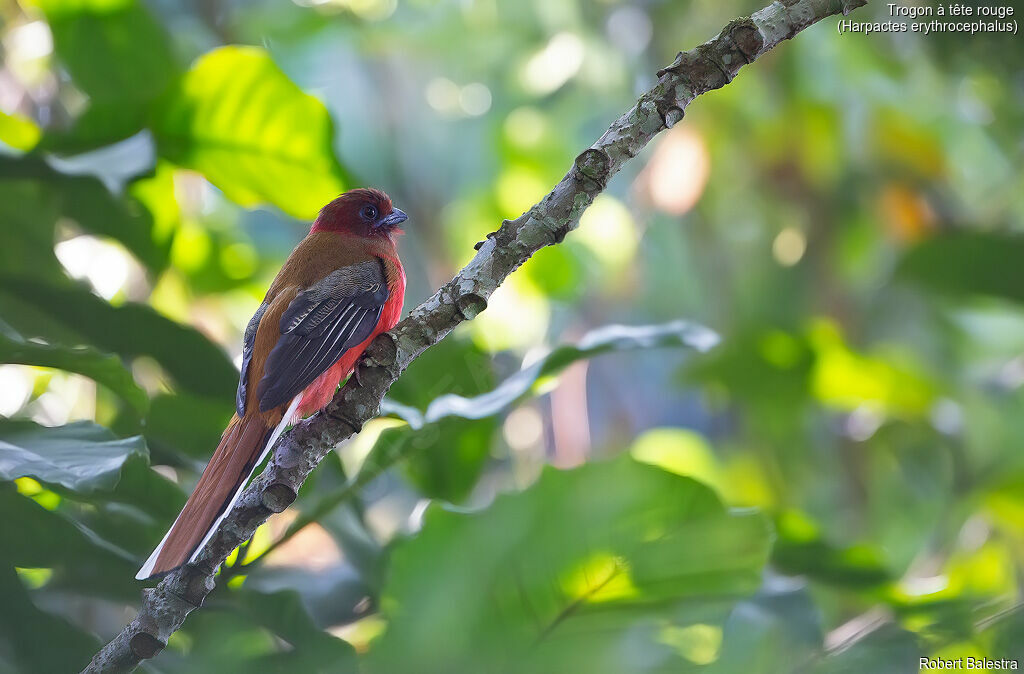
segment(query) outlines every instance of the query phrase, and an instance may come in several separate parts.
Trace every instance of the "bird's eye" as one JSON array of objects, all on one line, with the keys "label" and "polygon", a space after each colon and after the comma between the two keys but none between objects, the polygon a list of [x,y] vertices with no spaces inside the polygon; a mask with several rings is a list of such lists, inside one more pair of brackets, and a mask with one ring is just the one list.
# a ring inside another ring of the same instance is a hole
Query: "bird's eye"
[{"label": "bird's eye", "polygon": [[360,214],[364,219],[369,220],[373,220],[377,217],[378,213],[377,208],[371,205],[366,205],[361,209]]}]

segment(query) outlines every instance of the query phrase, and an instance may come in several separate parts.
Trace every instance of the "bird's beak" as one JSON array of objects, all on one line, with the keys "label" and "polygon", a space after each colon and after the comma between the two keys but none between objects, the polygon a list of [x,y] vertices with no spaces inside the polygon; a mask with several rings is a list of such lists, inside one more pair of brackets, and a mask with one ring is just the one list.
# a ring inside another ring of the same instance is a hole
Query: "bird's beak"
[{"label": "bird's beak", "polygon": [[395,227],[404,222],[408,219],[407,214],[400,209],[394,208],[389,214],[380,221],[379,225],[388,228]]}]

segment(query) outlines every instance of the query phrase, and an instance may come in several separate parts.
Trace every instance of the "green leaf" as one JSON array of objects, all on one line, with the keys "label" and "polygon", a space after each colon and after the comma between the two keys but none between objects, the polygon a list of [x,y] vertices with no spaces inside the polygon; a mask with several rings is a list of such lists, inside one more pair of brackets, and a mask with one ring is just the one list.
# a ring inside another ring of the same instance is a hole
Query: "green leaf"
[{"label": "green leaf", "polygon": [[139,415],[144,415],[149,408],[149,399],[147,393],[135,383],[131,373],[116,356],[102,353],[89,347],[72,348],[39,344],[35,342],[16,341],[0,333],[0,362],[54,368],[83,375],[108,388],[123,399]]},{"label": "green leaf", "polygon": [[849,644],[844,644],[815,663],[807,670],[816,674],[860,674],[866,672],[877,674],[902,674],[908,671],[919,671],[917,665],[922,654],[913,633],[905,630],[893,624],[886,624],[873,631],[865,637],[859,638]]},{"label": "green leaf", "polygon": [[[414,403],[410,405],[387,398],[382,405],[382,412],[394,414],[407,422],[407,426],[385,429],[347,487],[328,495],[292,524],[289,535],[325,514],[351,497],[357,487],[367,484],[397,462],[422,456],[409,470],[414,483],[428,495],[459,501],[475,483],[497,424],[494,417],[535,389],[534,385],[543,377],[555,375],[576,360],[616,350],[677,346],[706,349],[717,343],[717,336],[709,329],[682,321],[662,324],[638,326],[612,325],[590,332],[576,345],[563,345],[507,379],[493,391],[473,397],[447,393],[428,404],[425,415],[415,408],[437,388],[451,387],[464,390],[484,385],[493,376],[473,348],[443,341],[426,353],[424,365],[409,367],[413,377],[408,380],[403,376],[392,389],[393,394]],[[438,466],[430,466],[431,457],[438,457]],[[439,348],[440,357],[429,355]]]},{"label": "green leaf", "polygon": [[666,347],[686,347],[705,351],[718,344],[718,336],[708,328],[684,321],[673,321],[669,323],[637,326],[609,325],[589,332],[575,345],[561,345],[504,381],[495,389],[487,393],[469,398],[454,394],[443,395],[431,402],[423,415],[423,422],[432,423],[444,418],[455,416],[468,419],[480,419],[500,413],[516,401],[529,393],[541,379],[556,375],[574,362],[610,352]]},{"label": "green leaf", "polygon": [[960,232],[930,238],[904,255],[897,271],[898,276],[936,290],[954,294],[974,294],[994,296],[1024,302],[1024,285],[1021,281],[1020,269],[1024,256],[1024,236],[1019,234],[990,232]]},{"label": "green leaf", "polygon": [[[223,396],[217,398],[179,394],[160,394],[153,399],[145,427],[141,429],[153,449],[155,457],[158,450],[161,464],[176,454],[206,460],[213,452],[234,411],[233,397]],[[182,423],[186,418],[189,423]]]},{"label": "green leaf", "polygon": [[119,440],[108,430],[85,421],[52,428],[44,427],[29,421],[0,421],[0,479],[10,480],[29,476],[53,489],[62,498],[54,515],[88,533],[89,540],[97,542],[105,549],[138,554],[148,553],[159,540],[184,503],[185,496],[177,485],[150,469],[145,445],[140,437]]},{"label": "green leaf", "polygon": [[[310,671],[357,672],[355,651],[347,642],[319,629],[314,623],[297,592],[289,590],[266,594],[247,590],[243,590],[236,595],[243,613],[287,642],[292,648],[288,654],[279,653],[267,659],[280,666],[283,671]],[[268,671],[265,667],[254,667],[254,671]],[[283,669],[286,664],[291,669]],[[272,662],[263,662],[266,666]]]},{"label": "green leaf", "polygon": [[43,11],[53,36],[55,51],[77,86],[94,101],[119,101],[125,104],[151,101],[164,92],[179,72],[173,56],[169,36],[149,12],[134,0],[29,0]]},{"label": "green leaf", "polygon": [[246,207],[269,202],[291,215],[305,219],[314,218],[320,208],[344,190],[346,179],[333,151],[334,126],[323,103],[301,91],[273,62],[267,52],[260,48],[231,46],[216,49],[200,57],[158,109],[153,125],[159,153],[173,162],[200,171],[229,198]]},{"label": "green leaf", "polygon": [[12,565],[23,568],[51,568],[54,572],[48,586],[71,588],[82,593],[101,596],[105,595],[130,600],[137,597],[137,589],[133,580],[137,560],[125,551],[107,541],[85,525],[63,514],[63,504],[55,510],[51,510],[18,493],[12,484],[0,482],[0,507],[5,516],[0,519],[0,537],[4,542],[4,555]]},{"label": "green leaf", "polygon": [[566,671],[554,665],[571,657],[579,672],[632,672],[630,653],[657,646],[646,642],[645,621],[668,603],[734,598],[756,591],[770,543],[767,521],[752,512],[728,512],[710,489],[690,479],[624,458],[590,464],[567,472],[547,468],[537,483],[525,492],[501,496],[486,510],[471,514],[451,512],[436,506],[428,509],[421,532],[395,549],[383,606],[389,623],[387,633],[374,644],[367,663],[371,672],[508,671]]},{"label": "green leaf", "polygon": [[26,421],[21,422],[7,421],[0,425],[0,478],[8,480],[29,476],[50,484],[56,484],[75,491],[88,492],[100,489],[111,489],[117,484],[123,465],[133,457],[148,458],[148,452],[142,437],[119,439],[103,427],[87,422],[75,422],[64,426],[49,428]]},{"label": "green leaf", "polygon": [[991,640],[991,645],[989,652],[991,656],[1016,660],[1019,663],[1024,661],[1024,643],[1019,636],[1024,633],[1024,608],[1018,603],[1011,608],[1000,612],[982,621],[978,626],[981,633]]},{"label": "green leaf", "polygon": [[169,649],[161,657],[161,662],[168,670],[201,674],[227,672],[258,672],[262,674],[289,674],[295,672],[336,672],[340,674],[358,671],[354,650],[348,643],[321,630],[313,621],[296,592],[292,591],[261,593],[249,589],[248,580],[243,588],[211,596],[208,603],[211,610],[196,611],[183,626],[182,633],[188,646],[187,653],[183,657]]},{"label": "green leaf", "polygon": [[870,545],[863,544],[846,547],[837,547],[823,538],[816,524],[798,510],[781,513],[776,522],[777,540],[774,547],[772,559],[773,563],[781,572],[795,576],[806,576],[831,584],[854,589],[868,590],[880,588],[895,580],[885,565],[882,553]]},{"label": "green leaf", "polygon": [[[476,482],[489,454],[492,435],[497,426],[497,420],[473,421],[451,416],[412,433],[408,427],[387,430],[382,442],[413,443],[414,447],[392,447],[391,452],[405,453],[409,457],[403,467],[411,482],[426,496],[458,503],[465,499]],[[389,398],[403,405],[421,409],[427,407],[434,397],[445,392],[467,395],[480,394],[494,386],[494,375],[491,357],[467,339],[449,337],[436,345],[414,361],[389,392]]]},{"label": "green leaf", "polygon": [[196,330],[168,319],[146,305],[129,303],[114,307],[80,285],[60,287],[23,278],[0,276],[0,315],[24,337],[41,337],[50,341],[68,344],[89,343],[100,349],[113,352],[125,357],[148,355],[157,361],[180,386],[194,393],[229,400],[233,398],[238,376],[237,371],[224,352]]},{"label": "green leaf", "polygon": [[466,499],[476,484],[489,456],[493,437],[498,427],[498,419],[470,420],[446,418],[417,430],[405,426],[385,430],[378,442],[392,444],[389,454],[397,453],[407,457],[402,469],[412,483],[426,498],[437,498],[459,504]]},{"label": "green leaf", "polygon": [[[467,344],[441,342],[416,361],[396,384],[382,409],[402,417],[409,425],[384,431],[366,463],[367,473],[380,472],[399,458],[407,458],[406,470],[413,482],[426,496],[459,502],[469,494],[486,460],[493,435],[499,425],[496,417],[523,398],[537,391],[539,383],[546,378],[555,376],[574,362],[610,352],[663,347],[687,347],[704,351],[717,343],[717,336],[707,328],[683,321],[637,326],[609,325],[590,332],[576,344],[561,345],[504,381],[497,388],[478,395],[465,395],[490,386],[493,376],[485,354]],[[452,391],[426,402],[438,389]],[[417,408],[424,405],[427,411],[421,414]]]},{"label": "green leaf", "polygon": [[99,537],[120,549],[137,555],[139,564],[160,541],[184,505],[187,496],[178,485],[154,471],[143,460],[129,460],[123,467],[119,481],[112,490],[87,493],[65,491],[58,488],[54,490],[66,497],[64,503],[69,506],[61,511],[68,518],[92,531]]},{"label": "green leaf", "polygon": [[[0,613],[0,670],[43,674],[78,671],[87,664],[100,645],[96,639],[75,627],[64,618],[48,613],[37,608],[11,565],[0,554],[0,600],[5,608]],[[12,667],[3,667],[8,657],[12,657]]]},{"label": "green leaf", "polygon": [[773,674],[784,671],[800,671],[821,652],[823,637],[820,614],[806,588],[787,580],[770,580],[757,596],[737,604],[724,624],[720,656],[708,670],[716,673]]},{"label": "green leaf", "polygon": [[85,232],[117,239],[153,272],[159,272],[167,265],[170,242],[168,238],[158,241],[153,230],[153,219],[148,210],[135,198],[128,196],[114,196],[96,177],[63,175],[38,157],[0,157],[0,229],[6,243],[14,248],[8,253],[0,253],[0,260],[10,260],[12,264],[3,266],[4,274],[21,273],[27,276],[52,280],[63,277],[62,269],[53,255],[54,239],[54,226],[58,217],[66,217],[76,222]]},{"label": "green leaf", "polygon": [[39,149],[61,155],[70,155],[79,154],[104,147],[126,139],[143,130],[149,118],[150,112],[148,108],[137,103],[122,101],[105,101],[101,100],[92,102],[73,122],[69,128],[48,128],[39,145]]},{"label": "green leaf", "polygon": [[810,379],[815,359],[813,351],[805,336],[767,327],[760,327],[756,329],[735,330],[720,346],[709,353],[686,363],[683,373],[687,381],[715,385],[739,400],[759,409],[766,408],[769,416],[779,416],[779,410],[796,410],[810,400]]},{"label": "green leaf", "polygon": [[[0,249],[0,268],[6,274],[46,279],[55,283],[67,282],[67,278],[54,253],[54,226],[60,214],[58,204],[52,199],[52,191],[44,184],[29,180],[0,180],[0,236],[4,242]],[[0,156],[0,172],[5,164],[5,159]]]}]

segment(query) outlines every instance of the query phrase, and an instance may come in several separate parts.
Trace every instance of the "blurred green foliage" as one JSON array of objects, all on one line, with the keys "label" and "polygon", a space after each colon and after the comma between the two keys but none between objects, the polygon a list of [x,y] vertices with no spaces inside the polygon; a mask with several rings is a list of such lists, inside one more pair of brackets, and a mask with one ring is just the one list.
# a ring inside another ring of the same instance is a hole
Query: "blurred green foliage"
[{"label": "blurred green foliage", "polygon": [[[836,35],[834,18],[800,34],[694,105],[616,178],[564,244],[541,251],[496,292],[487,310],[416,361],[388,395],[386,414],[322,462],[290,511],[274,518],[229,560],[217,589],[152,664],[158,671],[909,672],[923,655],[1022,659],[1024,548],[1024,73],[1024,45],[1012,35]],[[133,572],[173,521],[231,414],[241,333],[275,272],[323,203],[353,184],[382,186],[411,217],[401,248],[409,275],[408,307],[426,298],[473,254],[472,244],[534,203],[678,51],[700,43],[760,1],[238,0],[25,0],[0,4],[0,545],[0,672],[74,671],[123,625],[139,594]],[[887,18],[886,3],[872,3],[859,18]]]}]

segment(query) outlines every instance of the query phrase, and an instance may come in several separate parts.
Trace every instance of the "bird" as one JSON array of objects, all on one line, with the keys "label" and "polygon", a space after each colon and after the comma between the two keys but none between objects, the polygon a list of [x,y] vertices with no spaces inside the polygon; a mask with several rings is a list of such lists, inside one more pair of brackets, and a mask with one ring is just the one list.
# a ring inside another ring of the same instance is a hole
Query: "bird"
[{"label": "bird", "polygon": [[396,326],[403,306],[406,276],[397,252],[397,239],[408,216],[381,190],[360,187],[344,193],[322,208],[306,236],[294,249],[271,284],[264,299],[244,331],[240,374],[233,414],[214,453],[178,517],[135,577],[140,581],[160,577],[195,560],[241,494],[248,479],[289,424],[324,407],[374,338]]}]

